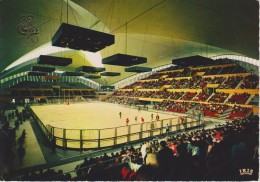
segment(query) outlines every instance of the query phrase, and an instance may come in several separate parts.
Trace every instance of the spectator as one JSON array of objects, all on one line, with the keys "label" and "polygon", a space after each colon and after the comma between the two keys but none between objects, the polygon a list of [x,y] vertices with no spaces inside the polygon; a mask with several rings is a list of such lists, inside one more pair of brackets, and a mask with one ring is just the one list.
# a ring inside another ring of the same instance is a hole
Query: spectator
[{"label": "spectator", "polygon": [[158,155],[159,170],[162,175],[163,175],[164,179],[169,180],[170,180],[170,176],[172,168],[173,158],[173,153],[171,149],[169,148],[168,147],[166,141],[161,141],[160,144],[161,149],[159,150]]}]

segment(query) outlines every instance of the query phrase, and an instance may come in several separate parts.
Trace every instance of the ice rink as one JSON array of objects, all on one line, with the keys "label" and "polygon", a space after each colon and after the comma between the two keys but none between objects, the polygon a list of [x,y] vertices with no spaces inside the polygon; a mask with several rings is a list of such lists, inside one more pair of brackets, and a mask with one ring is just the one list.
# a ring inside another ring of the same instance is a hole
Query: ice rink
[{"label": "ice rink", "polygon": [[[164,114],[155,112],[143,111],[144,110],[139,111],[135,109],[124,107],[116,104],[96,102],[91,103],[72,103],[68,105],[63,104],[51,105],[44,105],[30,106],[42,122],[46,125],[48,124],[54,127],[68,129],[97,129],[112,128],[126,125],[126,118],[129,117],[129,125],[141,123],[141,117],[143,117],[145,122],[151,122],[152,120],[151,116],[153,113],[153,121],[157,120],[156,119],[156,115],[158,114],[160,120],[172,118],[175,117],[171,114]],[[119,112],[123,113],[120,120]],[[134,120],[137,116],[137,121]]]}]

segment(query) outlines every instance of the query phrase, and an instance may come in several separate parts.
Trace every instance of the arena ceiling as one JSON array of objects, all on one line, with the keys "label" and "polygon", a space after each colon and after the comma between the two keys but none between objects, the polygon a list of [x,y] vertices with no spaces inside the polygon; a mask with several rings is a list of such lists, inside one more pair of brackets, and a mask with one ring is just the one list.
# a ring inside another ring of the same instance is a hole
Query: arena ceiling
[{"label": "arena ceiling", "polygon": [[[49,55],[67,57],[71,57],[73,62],[70,66],[64,67],[58,67],[57,69],[68,71],[75,71],[75,68],[85,65],[92,66],[105,67],[107,71],[121,72],[121,76],[113,77],[104,77],[94,80],[95,81],[105,85],[109,85],[135,74],[124,72],[125,67],[117,66],[102,65],[102,58],[118,53],[147,57],[148,62],[139,66],[145,66],[153,68],[163,65],[170,64],[172,59],[194,55],[199,55],[207,57],[226,54],[231,54],[240,55],[259,60],[259,2],[255,0],[0,0],[0,71],[2,74],[13,74],[21,71],[30,70],[31,67],[36,64],[36,59],[41,55]],[[51,46],[51,39],[61,24],[63,22],[115,35],[115,44],[95,53],[73,50]],[[23,26],[28,27],[27,32],[20,31]],[[33,33],[28,31],[33,29]]]}]

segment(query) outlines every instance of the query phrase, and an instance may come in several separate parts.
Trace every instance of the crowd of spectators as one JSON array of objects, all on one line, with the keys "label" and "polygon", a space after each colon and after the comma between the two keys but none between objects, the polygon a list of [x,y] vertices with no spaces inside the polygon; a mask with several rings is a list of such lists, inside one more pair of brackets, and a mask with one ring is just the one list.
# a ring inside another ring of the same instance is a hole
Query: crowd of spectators
[{"label": "crowd of spectators", "polygon": [[218,73],[221,74],[230,74],[239,73],[243,73],[247,72],[244,68],[238,65],[233,66],[227,67],[222,68],[220,72]]},{"label": "crowd of spectators", "polygon": [[123,89],[133,89],[137,86],[140,86],[142,82],[137,82],[133,83],[122,88]]},{"label": "crowd of spectators", "polygon": [[212,84],[222,84],[223,82],[226,78],[224,77],[220,77],[222,76],[218,77],[217,76],[215,77],[212,79],[211,79],[209,83]]},{"label": "crowd of spectators", "polygon": [[202,110],[204,112],[204,116],[213,117],[217,117],[223,114],[224,112],[225,111],[230,107],[226,105],[212,104],[200,104],[199,110]]},{"label": "crowd of spectators", "polygon": [[111,103],[126,105],[130,106],[133,105],[138,105],[140,104],[138,99],[129,98],[121,97],[110,97],[104,100],[105,101]]},{"label": "crowd of spectators", "polygon": [[37,82],[26,81],[16,84],[18,85],[13,86],[11,92],[11,96],[15,98],[29,98],[31,99],[39,97],[44,98],[48,100],[55,99],[59,97],[69,97],[71,98],[80,96],[84,98],[91,98],[96,97],[96,92],[91,88],[81,83],[73,83],[63,82],[56,84],[58,83],[52,82],[41,82],[43,81]]},{"label": "crowd of spectators", "polygon": [[192,92],[187,92],[179,99],[182,100],[191,100],[198,94],[196,92],[190,93]]},{"label": "crowd of spectators", "polygon": [[259,77],[255,75],[250,75],[246,77],[245,77],[242,82],[240,86],[241,89],[254,89],[258,87],[259,89]]},{"label": "crowd of spectators", "polygon": [[209,94],[205,92],[202,92],[200,93],[195,96],[194,96],[192,100],[195,101],[201,101],[205,102],[209,97],[210,95]]},{"label": "crowd of spectators", "polygon": [[227,119],[232,120],[239,118],[247,117],[247,116],[251,114],[252,110],[252,108],[246,107],[235,106],[237,105],[233,106],[232,110],[230,114],[227,118]]},{"label": "crowd of spectators", "polygon": [[227,99],[228,95],[227,93],[221,92],[218,92],[214,93],[214,94],[208,101],[208,102],[221,103],[222,103]]},{"label": "crowd of spectators", "polygon": [[[61,169],[58,173],[49,169],[45,172],[26,174],[21,180],[45,180],[96,181],[105,180],[122,181],[192,181],[196,180],[211,181],[238,181],[258,180],[259,163],[258,158],[259,143],[258,138],[259,116],[252,116],[248,118],[243,118],[227,122],[221,125],[217,125],[211,129],[204,130],[199,129],[178,134],[170,134],[164,138],[153,138],[147,141],[142,142],[139,146],[133,147],[134,146],[123,147],[117,152],[109,154],[105,153],[100,156],[89,158],[86,157],[82,163],[75,167],[76,177],[71,177],[70,174],[63,174]],[[250,174],[244,175],[241,172],[250,172]]]},{"label": "crowd of spectators", "polygon": [[258,82],[253,79],[252,78],[252,83],[247,86],[245,86],[245,81],[249,79],[247,79],[239,76],[232,76],[227,78],[223,77],[216,77],[212,78],[210,77],[206,77],[194,76],[196,77],[177,79],[166,80],[164,79],[159,79],[155,81],[137,82],[134,83],[123,88],[128,89],[132,89],[138,86],[142,89],[156,89],[160,88],[165,85],[170,85],[169,89],[202,89],[208,84],[220,84],[218,88],[223,89],[232,89],[237,87],[241,80],[243,80],[243,82],[240,87],[243,88],[254,88],[259,84],[255,84]]},{"label": "crowd of spectators", "polygon": [[221,84],[218,88],[223,89],[232,89],[236,88],[239,83],[243,78],[244,77],[236,76],[230,76],[232,77],[228,77],[225,82]]},{"label": "crowd of spectators", "polygon": [[[29,114],[23,109],[21,112],[17,109],[8,110],[9,112],[7,115],[6,109],[1,108],[0,113],[0,164],[0,171],[3,176],[13,169],[14,165],[18,162],[20,166],[23,162],[23,158],[25,154],[25,142],[26,132],[27,131],[23,130],[20,136],[17,136],[17,132],[19,129],[20,125],[22,125],[25,121],[25,120],[29,118]],[[15,124],[10,125],[11,122]]]},{"label": "crowd of spectators", "polygon": [[196,103],[186,102],[176,102],[168,101],[164,100],[163,102],[159,103],[155,103],[155,105],[153,107],[154,109],[166,111],[176,112],[180,113],[184,113],[191,109],[192,108],[196,105]]},{"label": "crowd of spectators", "polygon": [[231,96],[231,97],[228,101],[229,103],[240,104],[245,104],[248,99],[250,96],[251,95],[247,93],[239,94],[235,93],[235,94]]},{"label": "crowd of spectators", "polygon": [[167,72],[167,78],[174,78],[179,76],[177,75],[179,75],[181,71],[176,71],[172,72]]}]

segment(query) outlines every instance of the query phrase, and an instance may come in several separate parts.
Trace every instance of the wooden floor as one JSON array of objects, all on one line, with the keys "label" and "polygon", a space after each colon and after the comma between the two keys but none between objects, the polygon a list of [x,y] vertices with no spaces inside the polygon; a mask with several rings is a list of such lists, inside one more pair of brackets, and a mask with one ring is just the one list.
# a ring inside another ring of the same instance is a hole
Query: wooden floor
[{"label": "wooden floor", "polygon": [[[153,114],[153,120],[155,120],[157,113],[134,109],[123,107],[116,104],[94,102],[92,103],[78,103],[67,105],[63,104],[51,105],[44,105],[32,106],[33,111],[34,111],[42,122],[46,125],[48,124],[54,127],[68,129],[97,129],[110,128],[122,126],[126,126],[126,118],[128,117],[130,121],[128,125],[136,124],[141,122],[141,117],[143,117],[145,122],[152,122],[151,114]],[[158,113],[160,120],[163,119],[173,118],[173,115],[167,114]],[[119,112],[123,113],[122,114],[122,118],[119,117]],[[137,117],[137,122],[135,121],[135,117]]]}]

